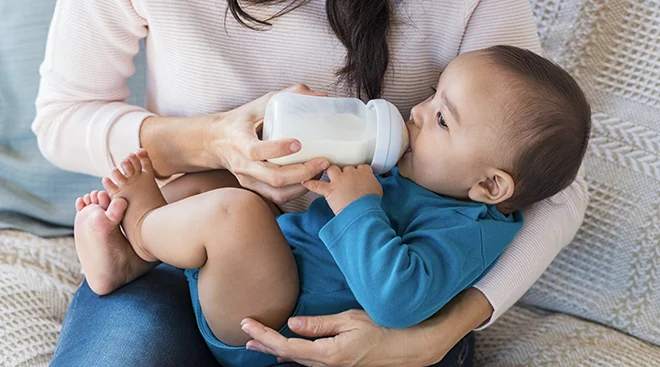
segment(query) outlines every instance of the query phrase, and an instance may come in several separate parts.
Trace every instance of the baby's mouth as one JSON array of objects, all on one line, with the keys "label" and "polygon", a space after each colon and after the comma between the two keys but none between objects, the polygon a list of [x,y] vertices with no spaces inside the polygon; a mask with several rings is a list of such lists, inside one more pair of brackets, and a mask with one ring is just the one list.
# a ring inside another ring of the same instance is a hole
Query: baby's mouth
[{"label": "baby's mouth", "polygon": [[406,149],[403,154],[409,153],[412,152],[412,134],[410,130],[410,127],[415,124],[411,118],[410,120],[406,122],[405,126],[407,131],[408,139],[408,145]]}]

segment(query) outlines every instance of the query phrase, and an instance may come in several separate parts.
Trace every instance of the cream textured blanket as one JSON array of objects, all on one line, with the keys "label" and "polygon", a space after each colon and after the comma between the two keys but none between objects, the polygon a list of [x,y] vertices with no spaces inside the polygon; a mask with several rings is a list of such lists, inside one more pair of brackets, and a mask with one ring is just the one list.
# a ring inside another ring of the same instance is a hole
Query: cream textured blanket
[{"label": "cream textured blanket", "polygon": [[[591,201],[583,227],[572,244],[564,250],[519,305],[515,306],[490,328],[478,334],[477,366],[660,366],[660,200],[660,2],[653,0],[533,0],[533,6],[546,55],[568,69],[586,90],[593,107],[593,134],[585,166],[586,177],[590,185]],[[67,305],[82,278],[71,238],[45,240],[24,233],[0,231],[0,366],[46,366],[52,354]]]}]

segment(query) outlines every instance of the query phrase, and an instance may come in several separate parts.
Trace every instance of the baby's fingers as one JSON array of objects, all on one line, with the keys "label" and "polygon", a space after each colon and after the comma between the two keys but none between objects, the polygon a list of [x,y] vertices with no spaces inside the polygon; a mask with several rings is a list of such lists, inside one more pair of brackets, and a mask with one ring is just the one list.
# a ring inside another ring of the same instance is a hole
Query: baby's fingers
[{"label": "baby's fingers", "polygon": [[327,196],[330,192],[331,191],[331,187],[330,183],[325,182],[317,180],[309,180],[302,183],[302,185],[308,190],[315,193],[323,196]]}]

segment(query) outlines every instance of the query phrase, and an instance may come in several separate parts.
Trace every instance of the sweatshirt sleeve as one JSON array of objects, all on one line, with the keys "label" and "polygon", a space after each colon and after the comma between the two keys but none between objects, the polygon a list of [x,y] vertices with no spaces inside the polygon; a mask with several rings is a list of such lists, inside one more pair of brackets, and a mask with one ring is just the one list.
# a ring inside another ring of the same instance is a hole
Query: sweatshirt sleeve
[{"label": "sweatshirt sleeve", "polygon": [[139,52],[139,40],[147,36],[147,21],[137,13],[130,0],[91,1],[87,0],[59,0],[56,5],[46,45],[45,58],[40,68],[41,79],[39,92],[36,103],[36,117],[31,127],[37,137],[40,150],[45,157],[57,166],[66,170],[99,176],[108,174],[118,161],[139,148],[139,131],[142,121],[152,114],[142,108],[123,103],[130,94],[125,82],[135,71],[133,57]]},{"label": "sweatshirt sleeve", "polygon": [[403,237],[397,236],[381,206],[381,199],[375,195],[369,195],[350,204],[322,228],[319,235],[343,273],[351,290],[360,304],[375,322],[381,326],[402,328],[414,325],[430,317],[459,292],[468,287],[484,270],[479,227],[476,222],[460,215],[454,215],[441,218],[434,214],[421,215],[414,219]]},{"label": "sweatshirt sleeve", "polygon": [[482,279],[474,285],[483,293],[492,305],[494,310],[490,320],[479,328],[479,330],[489,326],[521,297],[542,274],[563,247],[570,243],[582,223],[588,202],[587,184],[579,176],[570,186],[551,198],[536,204],[524,212],[525,222],[521,230],[513,241],[505,250],[494,265]]}]

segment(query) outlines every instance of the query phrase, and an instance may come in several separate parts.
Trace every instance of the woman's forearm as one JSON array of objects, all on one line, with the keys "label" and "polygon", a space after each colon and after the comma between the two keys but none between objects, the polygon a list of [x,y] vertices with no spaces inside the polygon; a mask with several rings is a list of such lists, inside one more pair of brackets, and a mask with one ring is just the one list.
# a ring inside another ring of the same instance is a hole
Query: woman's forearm
[{"label": "woman's forearm", "polygon": [[524,212],[525,224],[512,243],[507,247],[487,274],[474,285],[488,298],[494,308],[493,316],[489,323],[493,322],[522,296],[542,274],[563,247],[567,245],[575,235],[582,222],[588,202],[588,196],[587,185],[581,177],[577,177],[571,185],[551,198],[536,204]]},{"label": "woman's forearm", "polygon": [[106,176],[129,153],[139,148],[138,134],[139,126],[146,117],[154,114],[142,108],[123,103],[130,94],[125,82],[135,71],[133,59],[139,50],[139,40],[147,36],[147,21],[136,13],[131,1],[101,1],[69,0],[57,2],[50,28],[44,60],[39,70],[42,77],[36,102],[36,114],[32,128],[37,137],[40,150],[48,160],[63,169],[98,176]]},{"label": "woman's forearm", "polygon": [[222,115],[202,115],[190,117],[158,117],[154,116],[146,118],[143,122],[140,129],[140,146],[147,150],[153,162],[156,173],[159,177],[166,177],[179,173],[186,173],[223,168],[221,162],[213,156],[212,151],[207,145],[210,138],[210,125]]},{"label": "woman's forearm", "polygon": [[440,361],[445,355],[452,348],[471,331],[478,327],[488,320],[491,316],[493,309],[487,298],[477,288],[469,288],[456,296],[436,314],[422,323],[408,329],[400,330],[405,333],[408,340],[406,344],[414,348],[410,356],[416,355],[420,356],[422,365],[431,365]]}]

